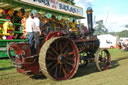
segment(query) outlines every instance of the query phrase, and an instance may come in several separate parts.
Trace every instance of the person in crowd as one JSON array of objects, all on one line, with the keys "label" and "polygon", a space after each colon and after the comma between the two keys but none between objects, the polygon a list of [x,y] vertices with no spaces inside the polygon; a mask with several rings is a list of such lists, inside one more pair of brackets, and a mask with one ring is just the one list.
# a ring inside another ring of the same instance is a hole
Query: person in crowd
[{"label": "person in crowd", "polygon": [[117,44],[119,48],[120,50],[121,48],[121,44],[120,39]]},{"label": "person in crowd", "polygon": [[37,13],[37,17],[39,18],[40,22],[40,30],[42,33],[43,29],[44,24],[42,15],[39,13]]},{"label": "person in crowd", "polygon": [[35,51],[34,48],[34,41],[33,28],[33,18],[34,18],[32,14],[33,13],[29,13],[29,16],[26,20],[26,32],[27,36],[26,36],[29,41],[31,51],[31,55],[33,55]]},{"label": "person in crowd", "polygon": [[34,41],[35,47],[34,45],[35,49],[37,55],[38,54],[39,48],[39,38],[41,34],[40,25],[41,22],[40,21],[39,16],[38,18],[39,15],[36,10],[32,10],[32,13],[34,17],[33,20],[33,31],[34,37]]},{"label": "person in crowd", "polygon": [[121,51],[127,51],[127,49],[128,49],[126,44],[124,40],[122,43],[121,41]]},{"label": "person in crowd", "polygon": [[87,35],[88,34],[88,30],[86,26],[84,26],[83,22],[81,26],[84,32],[84,35]]},{"label": "person in crowd", "polygon": [[88,30],[86,26],[84,26],[84,24],[79,22],[77,25],[78,29],[79,27],[79,31],[81,38],[84,38],[87,34],[88,36]]}]

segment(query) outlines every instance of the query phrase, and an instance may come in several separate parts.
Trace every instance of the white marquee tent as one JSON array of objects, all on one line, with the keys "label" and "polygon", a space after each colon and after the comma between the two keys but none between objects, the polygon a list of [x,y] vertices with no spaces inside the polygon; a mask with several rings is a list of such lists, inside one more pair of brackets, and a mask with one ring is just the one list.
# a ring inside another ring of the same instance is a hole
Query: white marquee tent
[{"label": "white marquee tent", "polygon": [[100,48],[115,48],[117,43],[117,39],[118,37],[108,34],[103,34],[105,35],[99,35],[97,36],[100,41]]}]

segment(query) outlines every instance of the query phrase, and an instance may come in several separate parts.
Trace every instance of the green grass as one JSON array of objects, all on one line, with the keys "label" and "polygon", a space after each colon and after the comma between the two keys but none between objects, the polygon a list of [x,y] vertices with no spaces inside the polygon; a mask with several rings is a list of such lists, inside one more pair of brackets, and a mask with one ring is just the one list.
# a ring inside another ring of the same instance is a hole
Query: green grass
[{"label": "green grass", "polygon": [[8,59],[2,60],[4,59],[0,60],[0,75],[2,72],[6,72],[10,71],[10,72],[15,70],[15,68],[12,64],[12,62]]},{"label": "green grass", "polygon": [[[118,58],[118,57],[127,56],[128,52],[128,51],[123,52],[119,49],[109,49],[110,55],[111,53],[112,58]],[[115,56],[116,56],[116,57],[115,57]]]},{"label": "green grass", "polygon": [[96,68],[95,63],[91,63],[85,67],[83,68],[79,68],[79,69],[76,74],[72,79],[64,81],[56,81],[50,80],[41,75],[35,76],[31,78],[31,77],[23,75],[17,72],[16,71],[16,70],[12,65],[11,61],[7,59],[5,60],[0,60],[0,85],[128,85],[128,52],[122,52],[118,49],[109,49],[109,50],[111,54],[112,63],[111,68],[105,71],[101,72],[99,72]]}]

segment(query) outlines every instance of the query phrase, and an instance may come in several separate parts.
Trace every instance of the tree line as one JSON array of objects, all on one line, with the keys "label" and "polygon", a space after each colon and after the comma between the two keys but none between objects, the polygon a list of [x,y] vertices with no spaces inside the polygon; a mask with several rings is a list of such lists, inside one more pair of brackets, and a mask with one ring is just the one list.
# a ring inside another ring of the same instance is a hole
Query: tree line
[{"label": "tree line", "polygon": [[[109,32],[107,28],[105,26],[103,22],[103,20],[98,20],[100,21],[96,21],[95,24],[94,31],[95,29],[94,35],[108,34],[109,34],[120,37],[128,37],[128,30],[124,30],[120,32]],[[125,25],[126,28],[128,28],[128,25]]]}]

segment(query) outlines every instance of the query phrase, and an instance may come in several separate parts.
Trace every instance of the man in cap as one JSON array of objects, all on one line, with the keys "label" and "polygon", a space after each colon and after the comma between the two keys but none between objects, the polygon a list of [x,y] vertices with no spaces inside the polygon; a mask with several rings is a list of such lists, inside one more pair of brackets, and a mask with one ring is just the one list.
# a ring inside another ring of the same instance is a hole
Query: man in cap
[{"label": "man in cap", "polygon": [[38,14],[36,10],[32,10],[32,15],[34,16],[33,21],[33,31],[34,35],[35,47],[36,54],[38,54],[39,48],[39,38],[41,34],[40,25],[40,19],[38,18]]}]

